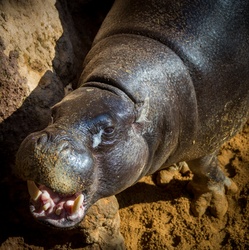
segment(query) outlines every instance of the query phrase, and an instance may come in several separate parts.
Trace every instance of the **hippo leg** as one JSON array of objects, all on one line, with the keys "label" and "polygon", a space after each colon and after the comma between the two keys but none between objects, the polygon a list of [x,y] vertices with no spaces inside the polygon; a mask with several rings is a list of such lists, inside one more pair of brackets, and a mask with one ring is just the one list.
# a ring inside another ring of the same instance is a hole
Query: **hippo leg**
[{"label": "hippo leg", "polygon": [[195,216],[202,216],[205,212],[209,206],[211,212],[215,217],[222,218],[226,212],[228,207],[227,197],[226,199],[225,193],[236,193],[237,187],[235,183],[227,177],[225,175],[218,165],[218,162],[216,154],[213,154],[188,162],[189,166],[194,175],[193,180],[189,184],[189,189],[193,192],[195,197],[191,205],[191,210]]}]

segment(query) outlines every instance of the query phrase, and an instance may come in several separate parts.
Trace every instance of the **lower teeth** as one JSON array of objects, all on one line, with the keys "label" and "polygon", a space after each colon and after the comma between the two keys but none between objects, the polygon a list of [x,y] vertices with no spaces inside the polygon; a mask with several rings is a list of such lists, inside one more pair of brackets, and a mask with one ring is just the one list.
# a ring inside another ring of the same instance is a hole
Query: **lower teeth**
[{"label": "lower teeth", "polygon": [[55,214],[59,216],[61,214],[62,210],[62,208],[58,208],[55,210]]},{"label": "lower teeth", "polygon": [[[40,202],[40,204],[43,211],[47,211],[47,213],[54,211],[54,213],[58,216],[60,216],[64,209],[67,214],[72,215],[76,215],[80,208],[83,204],[84,198],[83,194],[77,195],[76,199],[72,200],[64,201],[60,196],[53,193],[51,192],[50,194],[50,190],[46,188],[41,188],[41,190],[37,187],[34,181],[27,181],[28,189],[30,195],[32,200],[34,201],[37,206]],[[53,196],[53,199],[50,197]],[[54,207],[56,206],[57,208]]]},{"label": "lower teeth", "polygon": [[51,206],[49,202],[45,204],[44,205],[42,208],[44,211],[47,211],[50,207]]}]

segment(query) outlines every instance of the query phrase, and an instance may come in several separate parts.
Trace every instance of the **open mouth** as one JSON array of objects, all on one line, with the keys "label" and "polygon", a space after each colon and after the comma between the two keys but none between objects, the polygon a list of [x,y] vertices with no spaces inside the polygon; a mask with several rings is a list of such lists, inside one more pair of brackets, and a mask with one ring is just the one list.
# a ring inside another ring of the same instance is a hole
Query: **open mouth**
[{"label": "open mouth", "polygon": [[79,223],[83,218],[85,214],[84,198],[83,194],[79,192],[75,194],[70,196],[66,196],[66,197],[54,192],[47,187],[43,185],[37,186],[34,181],[28,181],[28,190],[31,197],[31,201],[30,210],[32,214],[37,220],[55,227],[62,228],[68,228],[73,227]]}]

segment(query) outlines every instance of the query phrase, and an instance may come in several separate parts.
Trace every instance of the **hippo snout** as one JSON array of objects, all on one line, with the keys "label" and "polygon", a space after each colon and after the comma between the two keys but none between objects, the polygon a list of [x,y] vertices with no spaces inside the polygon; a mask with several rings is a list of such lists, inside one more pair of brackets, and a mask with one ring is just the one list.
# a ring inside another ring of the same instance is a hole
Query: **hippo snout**
[{"label": "hippo snout", "polygon": [[29,193],[31,197],[30,209],[32,214],[37,220],[51,225],[56,227],[67,228],[73,227],[82,220],[88,207],[89,192],[89,188],[94,181],[94,164],[93,157],[83,145],[79,138],[71,133],[64,130],[55,129],[52,127],[47,127],[46,130],[29,135],[22,143],[17,153],[15,174],[27,181]]},{"label": "hippo snout", "polygon": [[16,159],[16,174],[25,180],[31,180],[48,187],[54,191],[61,194],[68,195],[84,190],[85,186],[89,185],[89,181],[93,175],[93,157],[73,135],[69,135],[63,131],[58,132],[58,130],[54,133],[48,130],[31,134],[22,143],[18,151]]}]

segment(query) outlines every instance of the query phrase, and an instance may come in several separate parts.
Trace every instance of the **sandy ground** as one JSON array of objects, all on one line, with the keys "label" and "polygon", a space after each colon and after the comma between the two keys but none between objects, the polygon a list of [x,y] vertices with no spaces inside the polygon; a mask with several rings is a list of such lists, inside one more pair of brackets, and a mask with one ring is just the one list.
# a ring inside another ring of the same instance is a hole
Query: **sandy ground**
[{"label": "sandy ground", "polygon": [[[220,152],[219,159],[222,167],[228,175],[235,181],[239,188],[238,194],[232,196],[228,196],[229,208],[227,213],[224,218],[220,220],[213,217],[208,212],[201,218],[197,218],[192,215],[190,211],[190,202],[192,198],[186,187],[192,175],[183,176],[178,173],[173,180],[165,187],[159,187],[154,184],[151,177],[145,177],[138,183],[117,196],[120,205],[121,227],[121,231],[125,239],[127,249],[228,249],[249,249],[249,181],[249,122],[244,128],[242,132],[222,147]],[[5,230],[1,230],[2,234],[0,238],[0,249],[28,249],[32,250],[43,249],[84,249],[84,240],[81,235],[74,231],[58,232],[49,228],[45,229],[38,229],[32,226],[32,218],[27,215],[26,224],[22,220],[14,222]],[[13,216],[11,213],[4,216],[7,218]]]}]

